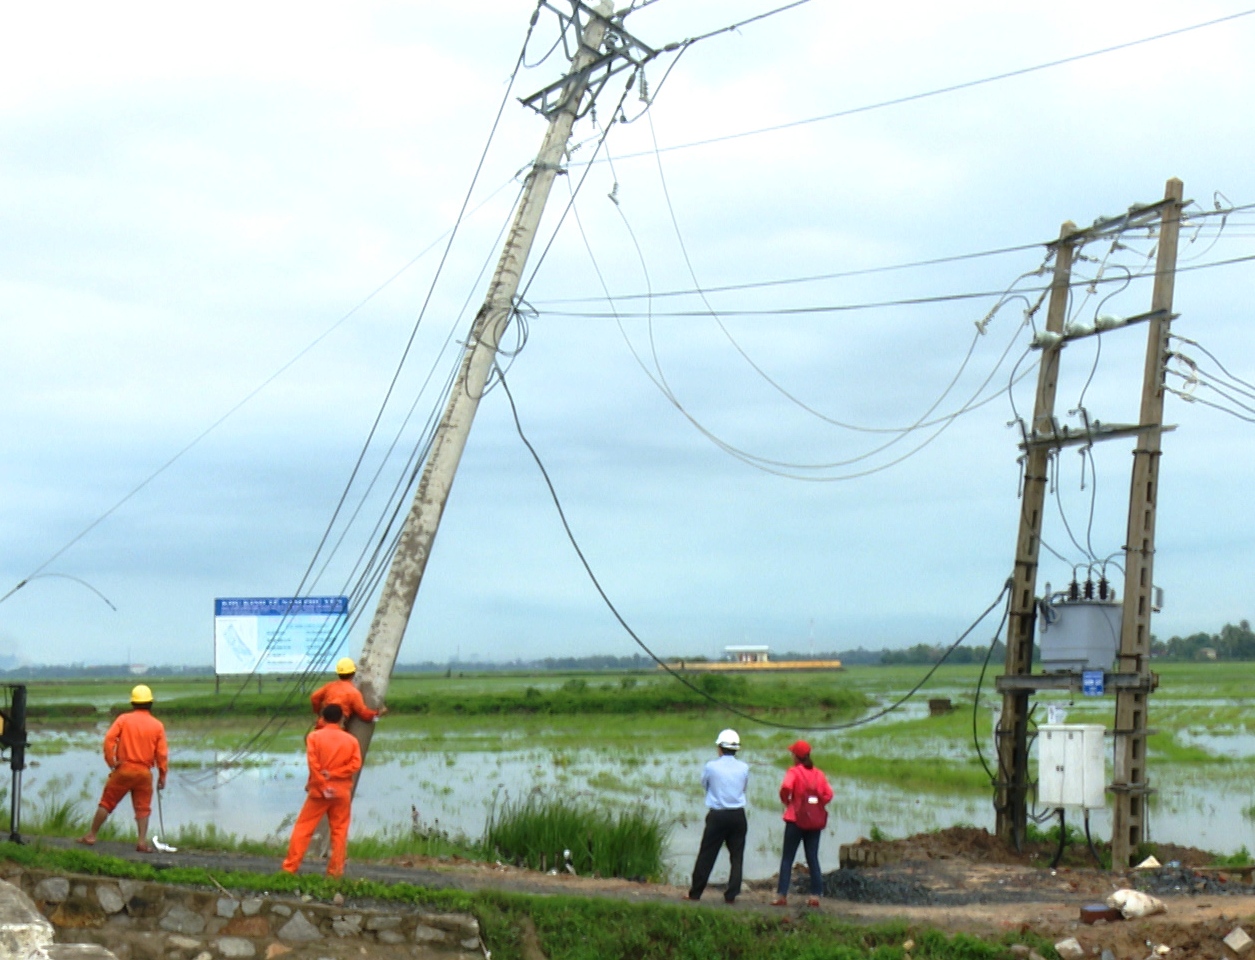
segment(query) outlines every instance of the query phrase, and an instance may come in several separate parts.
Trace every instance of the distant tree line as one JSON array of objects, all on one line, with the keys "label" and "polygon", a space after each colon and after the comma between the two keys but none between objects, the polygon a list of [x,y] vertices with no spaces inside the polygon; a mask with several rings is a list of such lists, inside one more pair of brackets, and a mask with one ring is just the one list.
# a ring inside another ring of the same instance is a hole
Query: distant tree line
[{"label": "distant tree line", "polygon": [[[638,654],[630,656],[599,655],[579,657],[554,657],[496,662],[451,660],[398,664],[395,673],[534,672],[636,671],[653,669],[656,663],[648,657]],[[1255,660],[1255,633],[1246,619],[1236,625],[1226,624],[1217,635],[1201,632],[1185,637],[1175,636],[1165,642],[1152,637],[1151,650],[1153,657],[1173,661],[1228,661]],[[840,660],[846,666],[907,665],[931,665],[941,660],[947,646],[922,643],[903,649],[870,650],[862,647],[838,652],[773,652],[770,657],[776,661]],[[23,665],[0,670],[0,678],[10,682],[31,679],[88,678],[111,679],[134,676],[128,664],[92,665],[77,663],[66,665]],[[960,645],[946,657],[946,662],[956,665],[982,663],[988,655],[993,665],[1005,661],[1005,644],[995,639],[992,654],[988,645]],[[147,676],[213,676],[212,665],[154,665],[144,671]],[[669,657],[670,661],[705,662],[712,657]],[[1035,645],[1033,660],[1039,660],[1039,650]]]},{"label": "distant tree line", "polygon": [[142,674],[134,674],[129,664],[88,665],[81,663],[50,665],[26,664],[0,671],[0,678],[10,682],[39,679],[116,679],[140,675],[165,677],[180,676],[213,676],[214,671],[212,665],[156,665],[145,668]]},{"label": "distant tree line", "polygon": [[1226,624],[1218,634],[1197,633],[1186,637],[1174,636],[1165,643],[1153,637],[1151,647],[1152,655],[1166,660],[1181,661],[1232,661],[1255,660],[1255,635],[1248,620],[1241,620],[1238,625]]},{"label": "distant tree line", "polygon": [[992,653],[989,646],[968,646],[960,645],[947,655],[945,646],[925,644],[919,644],[903,650],[881,650],[879,663],[883,665],[921,665],[938,663],[944,655],[947,663],[956,665],[982,663],[989,657],[991,663],[1000,663],[1005,661],[1005,646],[1000,640],[994,640]]}]

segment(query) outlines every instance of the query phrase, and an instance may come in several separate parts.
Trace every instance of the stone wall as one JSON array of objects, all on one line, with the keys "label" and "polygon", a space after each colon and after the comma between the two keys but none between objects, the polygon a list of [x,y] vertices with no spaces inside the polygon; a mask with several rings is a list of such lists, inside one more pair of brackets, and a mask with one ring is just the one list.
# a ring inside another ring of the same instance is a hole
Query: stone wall
[{"label": "stone wall", "polygon": [[365,909],[351,903],[339,904],[291,895],[235,894],[136,881],[29,870],[10,865],[0,876],[25,893],[53,929],[58,943],[98,944],[112,951],[121,960],[217,960],[221,958],[311,960],[426,958],[486,957],[475,918],[467,914],[443,913],[411,907],[373,902]]}]

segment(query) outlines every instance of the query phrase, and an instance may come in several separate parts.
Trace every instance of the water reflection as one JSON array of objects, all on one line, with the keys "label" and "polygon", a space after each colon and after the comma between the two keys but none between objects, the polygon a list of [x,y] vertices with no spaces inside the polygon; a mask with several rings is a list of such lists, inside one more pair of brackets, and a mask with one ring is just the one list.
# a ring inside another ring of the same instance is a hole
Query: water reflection
[{"label": "water reflection", "polygon": [[[698,776],[711,751],[703,749],[660,752],[558,748],[475,750],[398,750],[378,736],[354,805],[354,832],[367,833],[410,824],[412,806],[424,825],[472,837],[480,836],[494,802],[518,798],[532,790],[589,801],[613,809],[644,803],[675,823],[667,863],[674,879],[688,875],[696,855],[705,814]],[[184,825],[208,825],[245,838],[286,837],[292,817],[302,803],[306,769],[303,751],[261,755],[256,766],[221,770],[208,777],[199,771],[173,770],[164,801],[165,826],[171,834]],[[1151,783],[1159,791],[1150,798],[1149,838],[1231,853],[1243,846],[1255,850],[1255,797],[1248,777],[1226,764],[1222,770],[1170,766]],[[835,866],[839,844],[854,841],[876,829],[891,837],[963,824],[994,829],[994,816],[989,793],[924,792],[835,777],[831,816],[821,851],[826,866]],[[79,797],[85,813],[94,807],[106,773],[94,734],[46,739],[56,750],[50,754],[35,750],[35,763],[25,777],[28,817],[39,803],[39,788],[55,779],[61,796]],[[751,767],[747,877],[770,877],[777,868],[782,825],[776,793],[783,769],[746,752]],[[228,753],[197,749],[175,742],[175,756],[211,768]],[[1090,820],[1095,838],[1109,838],[1110,816],[1107,810],[1095,812]],[[726,858],[721,858],[713,879],[726,879]],[[1209,748],[1221,753],[1224,737],[1209,737]],[[130,819],[128,803],[115,816]],[[486,732],[499,748],[503,736]]]}]

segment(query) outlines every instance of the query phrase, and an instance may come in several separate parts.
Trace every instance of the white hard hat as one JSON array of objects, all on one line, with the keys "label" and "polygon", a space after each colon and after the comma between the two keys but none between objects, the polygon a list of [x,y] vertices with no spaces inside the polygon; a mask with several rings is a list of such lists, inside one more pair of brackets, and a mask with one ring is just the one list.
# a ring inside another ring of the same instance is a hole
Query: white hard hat
[{"label": "white hard hat", "polygon": [[734,729],[728,728],[720,732],[716,740],[716,745],[726,750],[735,751],[740,748],[740,739],[738,733]]}]

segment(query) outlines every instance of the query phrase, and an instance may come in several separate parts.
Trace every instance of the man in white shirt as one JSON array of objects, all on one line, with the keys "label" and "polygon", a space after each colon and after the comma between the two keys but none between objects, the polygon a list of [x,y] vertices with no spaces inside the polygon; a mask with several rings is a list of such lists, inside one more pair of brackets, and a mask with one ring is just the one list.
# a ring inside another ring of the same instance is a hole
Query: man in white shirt
[{"label": "man in white shirt", "polygon": [[718,757],[704,765],[702,777],[706,805],[709,809],[690,887],[684,898],[693,901],[700,900],[721,847],[727,845],[730,861],[730,873],[724,897],[726,903],[732,904],[740,893],[744,850],[747,832],[745,809],[749,767],[735,756],[740,747],[740,737],[735,730],[725,728],[716,739]]}]

